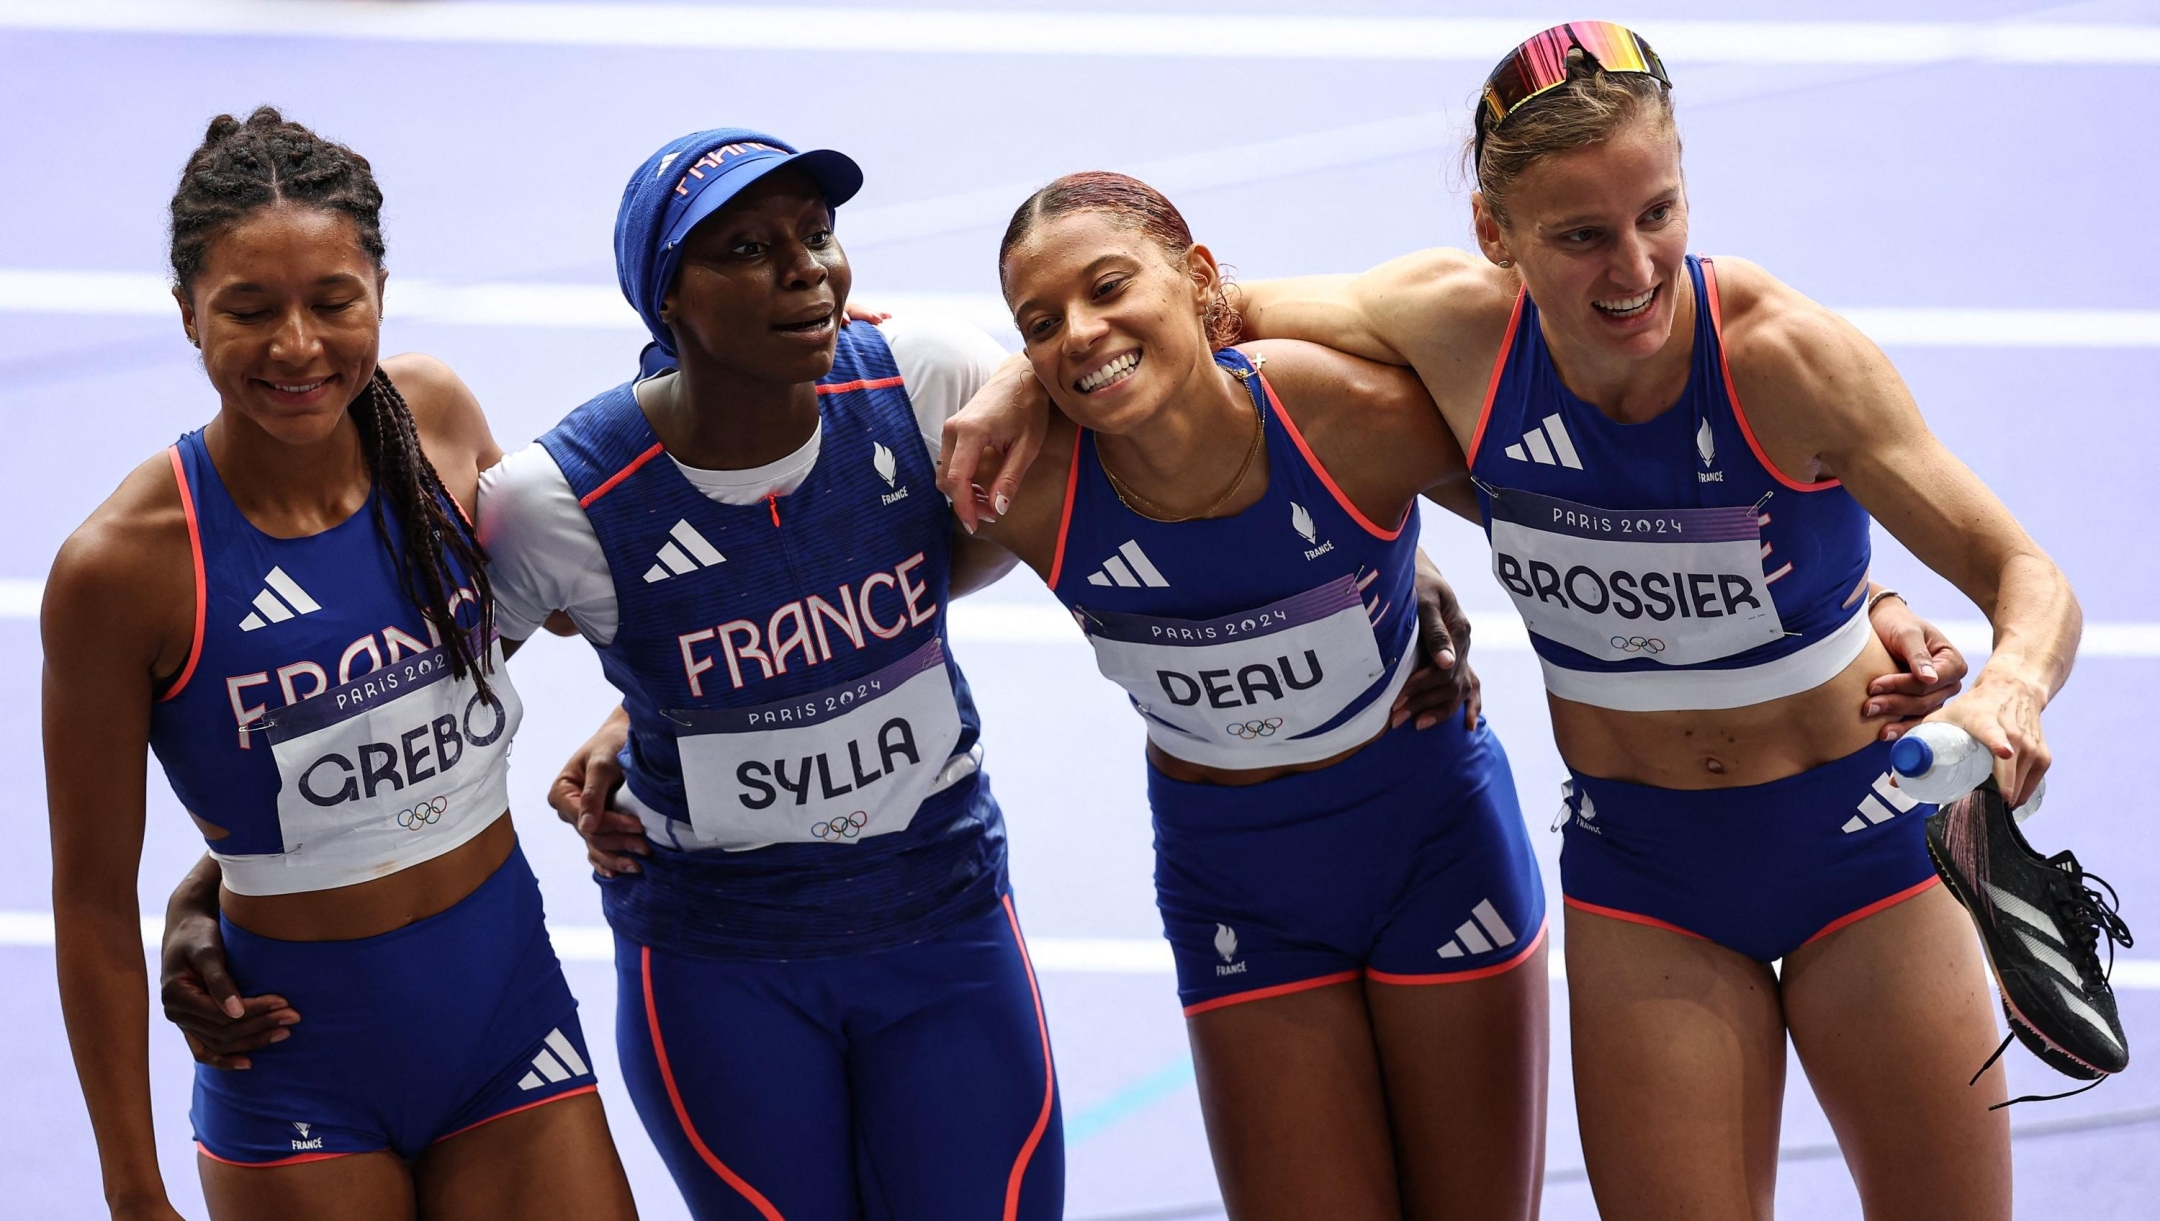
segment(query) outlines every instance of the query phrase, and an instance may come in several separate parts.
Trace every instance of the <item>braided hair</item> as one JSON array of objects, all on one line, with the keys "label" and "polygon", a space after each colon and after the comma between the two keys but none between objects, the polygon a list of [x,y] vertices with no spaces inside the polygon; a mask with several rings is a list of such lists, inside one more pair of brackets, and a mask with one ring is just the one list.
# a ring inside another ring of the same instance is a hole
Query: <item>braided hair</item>
[{"label": "braided hair", "polygon": [[[449,510],[453,503],[422,448],[410,407],[381,367],[349,405],[373,488],[370,499],[378,537],[394,556],[389,509],[394,505],[402,536],[402,590],[445,644],[454,674],[472,678],[486,697],[487,642],[493,638],[494,611],[485,553],[464,517]],[[379,269],[386,253],[379,220],[383,197],[365,158],[262,105],[243,121],[224,114],[211,121],[202,144],[188,159],[171,204],[171,262],[176,286],[189,292],[212,243],[256,210],[286,202],[341,213],[352,220],[361,247]],[[457,627],[456,614],[463,597],[452,563],[470,580],[477,613],[477,636]]]}]

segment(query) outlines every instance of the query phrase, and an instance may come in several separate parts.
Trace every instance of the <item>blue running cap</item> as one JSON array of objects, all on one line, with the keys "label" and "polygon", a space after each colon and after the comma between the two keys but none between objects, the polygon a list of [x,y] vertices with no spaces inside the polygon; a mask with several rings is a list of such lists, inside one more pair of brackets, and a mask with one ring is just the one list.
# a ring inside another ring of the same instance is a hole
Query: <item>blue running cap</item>
[{"label": "blue running cap", "polygon": [[619,286],[647,326],[653,340],[640,362],[646,375],[676,364],[673,337],[661,316],[661,304],[677,275],[683,242],[693,229],[762,177],[786,166],[799,165],[809,173],[834,209],[857,194],[864,180],[860,167],[845,154],[824,149],[801,152],[777,137],[743,128],[717,128],[678,137],[650,155],[626,184],[618,212],[614,240]]}]

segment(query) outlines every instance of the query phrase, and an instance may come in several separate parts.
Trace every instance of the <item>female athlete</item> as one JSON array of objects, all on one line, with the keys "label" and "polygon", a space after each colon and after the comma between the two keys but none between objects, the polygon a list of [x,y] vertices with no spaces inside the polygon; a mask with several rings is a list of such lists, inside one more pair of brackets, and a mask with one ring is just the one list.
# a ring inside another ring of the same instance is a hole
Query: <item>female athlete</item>
[{"label": "female athlete", "polygon": [[145,819],[142,760],[153,749],[222,868],[221,918],[232,978],[280,992],[227,1010],[289,1035],[256,1051],[245,1073],[198,1066],[192,1114],[204,1194],[216,1218],[632,1217],[634,1208],[605,1123],[571,997],[543,927],[540,895],[507,816],[506,762],[521,710],[495,641],[489,584],[465,513],[498,449],[472,396],[445,366],[419,355],[377,361],[384,277],[379,193],[366,159],[267,109],[213,120],[171,203],[174,297],[222,404],[214,420],[138,467],[62,548],[46,590],[44,714],[60,980],[69,1036],[100,1147],[106,1197],[114,1218],[173,1218],[153,1149],[136,879]]},{"label": "female athlete", "polygon": [[1102,671],[1127,690],[1147,725],[1159,903],[1177,963],[1211,1145],[1234,1217],[1531,1216],[1540,1186],[1546,1051],[1544,901],[1503,750],[1473,709],[1422,732],[1395,705],[1419,654],[1409,599],[1417,561],[1415,499],[1428,490],[1474,513],[1460,450],[1409,373],[1294,341],[1217,349],[1235,327],[1214,261],[1167,199],[1135,179],[1100,173],[1063,177],[1018,210],[1001,247],[1001,276],[1033,373],[1064,413],[1052,421],[1046,456],[981,536],[1016,552],[1081,619]]}]

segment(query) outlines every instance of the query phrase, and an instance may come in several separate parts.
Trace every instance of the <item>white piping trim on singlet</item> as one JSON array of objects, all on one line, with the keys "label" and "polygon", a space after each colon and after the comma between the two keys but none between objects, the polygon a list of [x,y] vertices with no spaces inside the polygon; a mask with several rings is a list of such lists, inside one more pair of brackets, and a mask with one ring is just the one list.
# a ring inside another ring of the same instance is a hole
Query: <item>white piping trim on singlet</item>
[{"label": "white piping trim on singlet", "polygon": [[300,849],[275,853],[236,855],[221,854],[212,843],[208,853],[219,863],[223,886],[237,895],[264,896],[314,892],[357,884],[406,870],[461,848],[510,812],[506,791],[501,808],[493,813],[480,813],[441,835],[416,839],[393,854],[356,860],[335,838],[329,851]]},{"label": "white piping trim on singlet", "polygon": [[1682,669],[1591,672],[1564,668],[1539,655],[1548,692],[1559,698],[1617,711],[1640,712],[1723,709],[1755,705],[1816,688],[1842,672],[1865,648],[1874,630],[1863,604],[1844,625],[1819,640],[1779,659],[1743,669]]}]

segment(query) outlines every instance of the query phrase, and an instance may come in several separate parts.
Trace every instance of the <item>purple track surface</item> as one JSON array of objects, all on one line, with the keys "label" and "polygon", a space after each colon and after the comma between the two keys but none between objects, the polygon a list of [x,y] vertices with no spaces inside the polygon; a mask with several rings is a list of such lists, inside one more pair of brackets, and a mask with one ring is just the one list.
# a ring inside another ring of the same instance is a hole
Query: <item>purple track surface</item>
[{"label": "purple track surface", "polygon": [[[610,222],[625,173],[662,139],[696,127],[743,123],[852,152],[869,174],[854,212],[1437,112],[1459,125],[1483,70],[1468,62],[694,50],[28,31],[0,29],[0,272],[163,273],[164,203],[209,115],[269,101],[371,156],[388,194],[394,316],[400,281],[611,285]],[[2160,306],[2160,246],[2150,240],[2160,64],[1692,65],[1676,60],[1697,249],[1752,257],[1818,299],[1842,307],[2150,310]],[[2160,585],[2138,495],[2160,441],[2152,403],[2160,346],[1889,346],[1934,426],[2066,567],[2093,621],[2149,621]],[[983,710],[990,769],[1010,819],[1019,910],[1035,938],[1157,938],[1138,726],[1075,643],[1001,643],[958,640]],[[59,543],[129,468],[211,414],[216,403],[171,315],[0,302],[0,411],[19,457],[0,494],[0,579],[39,580]],[[1171,979],[1164,975],[1048,970],[1043,983],[1065,1091],[1072,1217],[1104,1220],[1220,1216]],[[1247,279],[1355,269],[1423,245],[1465,243],[1468,221],[1449,152],[1438,142],[1307,169],[1296,152],[1173,192],[1199,235]],[[2111,799],[2155,742],[2137,700],[2160,669],[2152,651],[2087,658],[2048,718],[2058,763],[2039,841],[2072,846],[2120,888],[2132,923],[2152,924],[2160,844],[2143,803]],[[50,944],[0,942],[0,1027],[18,1032],[0,1107],[0,1213],[49,1221],[102,1217],[95,1152],[60,1021]],[[2142,1064],[2083,1098],[2013,1111],[2021,1216],[2152,1217],[2160,1173],[2160,1076]],[[522,442],[631,369],[639,339],[621,328],[477,325],[392,318],[384,348],[439,354],[477,389],[506,445]],[[517,817],[558,924],[599,924],[580,849],[541,800],[551,771],[612,701],[584,644],[547,638],[515,662],[531,703],[513,778]],[[0,615],[0,770],[23,777],[25,802],[0,822],[28,863],[0,878],[0,915],[49,912],[36,715],[39,647],[31,611]],[[994,210],[942,232],[872,225],[852,244],[858,296],[994,293]],[[1544,834],[1559,767],[1530,653],[1495,649],[1476,656],[1556,901],[1558,836]],[[569,962],[609,1108],[645,1217],[681,1217],[683,1208],[622,1093],[612,1051],[612,970],[602,961]],[[1797,1063],[1789,1077],[1779,1201],[1790,1218],[1857,1216],[1857,1197]],[[2084,5],[2041,12],[1998,0],[1809,5],[1808,20],[2076,20],[2160,24],[2153,4]],[[161,1025],[152,1036],[154,1090],[168,1184],[184,1214],[202,1216],[185,1116],[190,1066],[179,1037]],[[1556,988],[1547,1218],[1594,1217],[1569,1096],[1564,991]],[[152,913],[201,844],[154,770],[140,893]],[[1426,542],[1477,611],[1506,611],[1474,531],[1434,518]],[[1969,602],[1881,536],[1877,575],[1941,619],[1973,618]],[[1223,39],[1254,13],[1432,14],[1435,5],[1177,2],[1180,11],[1224,14]],[[1655,42],[1659,19],[1784,20],[1772,5],[1650,0],[1633,19]],[[2160,990],[2121,990],[2133,1041],[2160,1036]],[[981,597],[1041,607],[1046,597],[1024,572]],[[2013,1089],[2050,1090],[2058,1079],[2013,1050]]]}]

